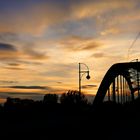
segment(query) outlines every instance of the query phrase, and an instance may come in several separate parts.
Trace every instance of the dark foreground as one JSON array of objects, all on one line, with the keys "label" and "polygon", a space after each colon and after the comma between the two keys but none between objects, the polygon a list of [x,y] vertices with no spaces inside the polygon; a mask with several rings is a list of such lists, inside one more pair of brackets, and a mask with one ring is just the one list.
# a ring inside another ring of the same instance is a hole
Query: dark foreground
[{"label": "dark foreground", "polygon": [[100,138],[117,140],[120,139],[140,139],[140,103],[138,102],[133,103],[124,105],[120,105],[110,102],[103,104],[96,108],[92,105],[80,106],[65,106],[58,104],[54,105],[40,106],[33,108],[22,108],[14,110],[12,107],[11,109],[7,108],[1,109],[0,116],[0,129],[1,129],[0,133],[1,137],[4,136],[5,138],[10,136],[10,138],[28,138],[28,137],[40,139],[69,139],[102,139]]}]

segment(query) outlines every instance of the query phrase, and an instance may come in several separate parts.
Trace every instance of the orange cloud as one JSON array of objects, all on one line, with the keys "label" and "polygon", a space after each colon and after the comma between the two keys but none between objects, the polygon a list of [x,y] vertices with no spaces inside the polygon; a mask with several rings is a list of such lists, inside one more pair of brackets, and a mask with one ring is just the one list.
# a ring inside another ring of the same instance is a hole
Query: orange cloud
[{"label": "orange cloud", "polygon": [[[8,15],[0,15],[1,22],[0,25],[0,32],[24,33],[38,35],[42,34],[47,27],[53,24],[64,21],[67,17],[67,12],[65,12],[65,9],[61,8],[58,6],[54,4],[46,3],[37,3],[39,4],[35,4],[25,7],[27,8],[21,8],[23,9],[18,11],[20,12],[12,12]],[[7,18],[5,17],[3,16],[7,16]]]},{"label": "orange cloud", "polygon": [[102,46],[102,44],[98,41],[94,39],[90,38],[83,38],[79,36],[70,36],[72,37],[65,38],[58,43],[60,43],[60,47],[61,45],[64,49],[74,51],[85,51],[95,49]]},{"label": "orange cloud", "polygon": [[119,29],[115,28],[107,28],[109,29],[105,29],[105,30],[101,32],[101,36],[102,35],[115,34],[117,34],[121,32]]},{"label": "orange cloud", "polygon": [[[39,35],[43,34],[47,27],[53,25],[57,25],[58,23],[62,23],[68,21],[77,20],[86,18],[91,17],[95,20],[102,22],[104,19],[103,15],[106,13],[109,15],[109,13],[124,10],[128,10],[133,9],[136,5],[138,3],[131,1],[133,0],[124,1],[120,0],[114,1],[110,0],[96,1],[92,1],[88,0],[86,1],[82,1],[77,3],[73,2],[71,2],[66,6],[65,7],[58,5],[54,3],[46,3],[48,2],[37,4],[31,5],[25,8],[21,8],[23,9],[18,11],[20,12],[11,12],[10,14],[6,15],[0,15],[0,21],[1,19],[0,26],[0,32],[26,33],[28,34]],[[120,16],[123,13],[119,12]]]},{"label": "orange cloud", "polygon": [[108,13],[112,11],[124,9],[129,9],[134,7],[136,3],[131,0],[125,1],[119,0],[115,1],[109,0],[104,0],[102,1],[86,1],[80,4],[74,5],[72,5],[73,13],[75,17],[80,19],[82,18],[93,17],[97,17],[105,13]]},{"label": "orange cloud", "polygon": [[102,52],[98,52],[91,55],[93,56],[90,57],[98,58],[102,58],[106,55]]},{"label": "orange cloud", "polygon": [[[0,43],[0,58],[1,60],[7,62],[5,61],[10,61],[14,60],[12,61],[21,60],[45,60],[49,59],[49,56],[45,53],[47,52],[41,52],[38,48],[38,50],[33,48],[33,46],[27,46],[24,48],[25,47],[21,48],[17,48],[19,47],[14,45],[4,43]],[[12,63],[11,67],[12,66],[17,66],[17,63]]]},{"label": "orange cloud", "polygon": [[23,49],[23,53],[25,58],[28,59],[42,60],[49,59],[49,56],[45,53],[47,52],[42,52],[38,50],[36,50],[32,48],[28,48],[30,47]]}]

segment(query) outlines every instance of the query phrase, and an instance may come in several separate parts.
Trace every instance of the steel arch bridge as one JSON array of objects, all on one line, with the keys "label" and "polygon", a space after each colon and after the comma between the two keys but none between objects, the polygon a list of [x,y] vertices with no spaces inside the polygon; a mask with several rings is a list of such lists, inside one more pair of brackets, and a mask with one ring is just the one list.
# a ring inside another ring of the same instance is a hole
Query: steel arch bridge
[{"label": "steel arch bridge", "polygon": [[106,100],[115,102],[123,104],[124,103],[132,101],[140,95],[140,62],[136,61],[138,62],[119,63],[112,65],[105,75],[100,85],[94,100],[93,103],[94,105],[100,104]]}]

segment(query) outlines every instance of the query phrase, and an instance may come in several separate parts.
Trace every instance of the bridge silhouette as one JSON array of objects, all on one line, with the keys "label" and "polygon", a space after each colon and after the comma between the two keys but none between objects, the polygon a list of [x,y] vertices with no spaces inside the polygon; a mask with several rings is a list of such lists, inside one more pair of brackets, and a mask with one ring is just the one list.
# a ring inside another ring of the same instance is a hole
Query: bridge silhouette
[{"label": "bridge silhouette", "polygon": [[104,102],[105,101],[112,101],[118,103],[124,104],[124,103],[133,101],[134,100],[138,97],[140,96],[140,62],[136,61],[137,62],[118,63],[112,65],[105,75],[100,85],[94,100],[93,103],[94,105],[98,105]]}]

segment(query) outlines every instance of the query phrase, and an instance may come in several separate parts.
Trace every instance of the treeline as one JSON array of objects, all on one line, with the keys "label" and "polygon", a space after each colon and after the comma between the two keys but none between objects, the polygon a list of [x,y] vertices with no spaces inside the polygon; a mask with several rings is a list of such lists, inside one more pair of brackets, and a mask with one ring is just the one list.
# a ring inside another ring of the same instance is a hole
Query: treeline
[{"label": "treeline", "polygon": [[[10,98],[9,96],[3,106],[1,106],[0,111],[0,122],[1,126],[6,127],[6,131],[13,132],[19,131],[19,130],[24,132],[33,132],[37,129],[40,133],[40,128],[44,131],[49,130],[57,131],[60,129],[80,129],[81,125],[88,125],[87,121],[85,120],[90,120],[89,117],[91,113],[92,115],[92,104],[88,102],[88,101],[85,95],[76,91],[69,90],[68,92],[64,93],[60,96],[56,94],[45,94],[43,100],[37,101],[35,101],[30,99]],[[14,129],[10,129],[11,125]]]},{"label": "treeline", "polygon": [[67,110],[69,108],[70,110],[70,108],[75,110],[76,109],[82,109],[87,108],[91,106],[91,103],[89,103],[86,97],[83,93],[79,93],[78,91],[70,90],[67,92],[60,95],[62,96],[60,96],[56,94],[45,94],[43,100],[37,101],[35,101],[31,99],[26,99],[14,98],[8,97],[6,101],[3,106],[2,105],[0,110],[13,111],[21,111],[19,112],[26,111],[41,111],[46,110],[57,109],[61,107],[62,108]]},{"label": "treeline", "polygon": [[109,101],[104,102],[101,104],[97,106],[94,106],[93,101],[92,103],[88,101],[86,97],[83,93],[79,93],[79,91],[74,90],[70,90],[60,95],[54,94],[45,94],[43,98],[43,100],[39,100],[37,101],[30,99],[26,99],[14,98],[8,97],[6,100],[6,101],[3,106],[0,106],[0,111],[4,110],[9,111],[21,111],[19,112],[25,111],[29,111],[27,110],[34,111],[39,111],[55,109],[62,108],[69,111],[70,109],[73,110],[78,110],[103,111],[110,110],[111,112],[114,111],[114,112],[117,110],[121,111],[123,109],[124,111],[124,109],[128,111],[133,110],[134,107],[135,109],[135,110],[140,108],[140,98],[135,99],[133,102],[128,102],[124,104],[120,104],[115,102]]}]

